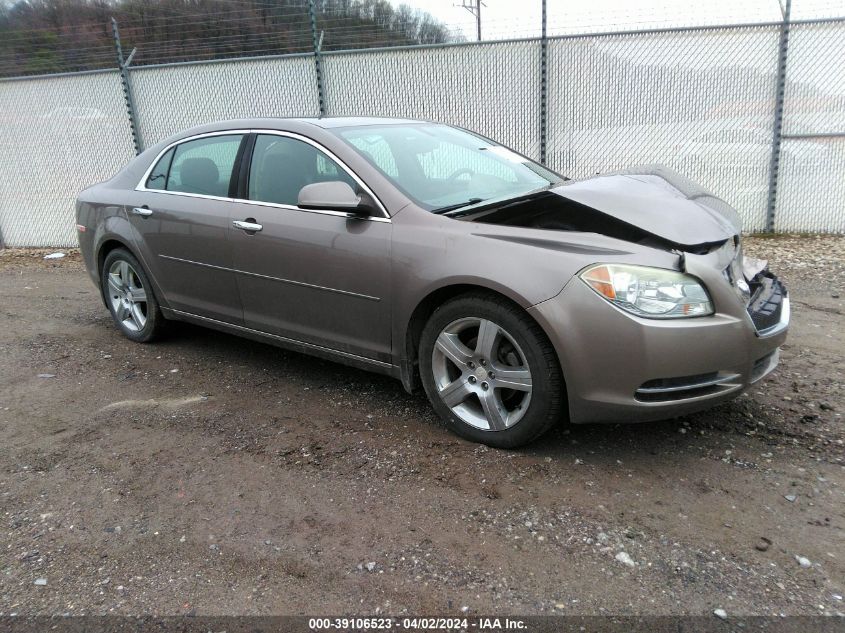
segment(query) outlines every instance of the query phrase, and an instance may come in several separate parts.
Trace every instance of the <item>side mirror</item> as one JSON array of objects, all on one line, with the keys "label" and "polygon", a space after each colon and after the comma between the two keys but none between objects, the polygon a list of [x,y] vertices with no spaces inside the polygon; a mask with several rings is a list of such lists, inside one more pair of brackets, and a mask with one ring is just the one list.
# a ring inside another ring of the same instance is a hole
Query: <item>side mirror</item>
[{"label": "side mirror", "polygon": [[338,181],[329,181],[310,184],[303,187],[300,191],[298,197],[298,207],[305,209],[328,210],[347,212],[362,215],[369,215],[370,211],[369,205],[362,203],[362,198],[346,182]]}]

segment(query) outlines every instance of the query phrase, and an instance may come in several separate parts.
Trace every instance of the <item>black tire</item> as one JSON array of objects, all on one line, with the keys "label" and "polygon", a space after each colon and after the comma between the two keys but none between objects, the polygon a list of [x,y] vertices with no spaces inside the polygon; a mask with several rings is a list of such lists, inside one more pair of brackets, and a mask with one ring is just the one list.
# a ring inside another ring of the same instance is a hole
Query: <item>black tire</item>
[{"label": "black tire", "polygon": [[[467,439],[498,448],[516,448],[534,441],[565,416],[564,405],[566,401],[565,384],[556,354],[546,335],[535,321],[522,309],[505,298],[491,293],[471,293],[454,298],[436,309],[427,322],[421,335],[419,350],[419,364],[422,383],[433,407],[451,430]],[[449,326],[464,319],[482,319],[491,321],[505,332],[518,346],[531,375],[531,393],[527,409],[514,425],[500,430],[481,429],[461,419],[440,397],[433,365],[433,354],[438,336]]]},{"label": "black tire", "polygon": [[[161,335],[165,324],[165,319],[162,314],[147,274],[136,258],[128,251],[122,248],[118,248],[109,252],[104,261],[100,276],[101,288],[108,308],[116,325],[123,335],[135,342],[144,343],[151,342]],[[110,271],[122,262],[128,264],[133,285],[137,287],[139,283],[145,294],[145,301],[138,302],[138,308],[145,318],[142,328],[134,319],[130,313],[125,321],[119,317],[115,303],[119,301],[120,296],[115,288],[109,284]]]}]

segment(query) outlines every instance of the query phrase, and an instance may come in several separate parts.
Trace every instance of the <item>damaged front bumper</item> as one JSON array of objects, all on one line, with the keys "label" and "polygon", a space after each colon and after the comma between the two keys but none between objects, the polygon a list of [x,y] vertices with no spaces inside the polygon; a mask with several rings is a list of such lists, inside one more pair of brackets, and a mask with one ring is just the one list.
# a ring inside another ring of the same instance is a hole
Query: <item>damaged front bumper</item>
[{"label": "damaged front bumper", "polygon": [[790,307],[787,289],[778,278],[766,270],[757,275],[752,281],[752,288],[756,287],[748,306],[747,311],[750,316],[759,336],[765,337],[774,335],[788,327],[790,316]]},{"label": "damaged front bumper", "polygon": [[711,316],[669,320],[646,319],[629,314],[609,304],[578,279],[571,280],[559,295],[531,308],[530,312],[550,335],[564,371],[571,422],[634,422],[669,418],[697,411],[734,398],[772,371],[778,364],[780,347],[786,337],[790,315],[788,294],[782,283],[765,268],[755,275],[740,293],[722,272],[729,263],[723,254],[687,258],[688,271],[701,279],[713,297],[716,313]]}]

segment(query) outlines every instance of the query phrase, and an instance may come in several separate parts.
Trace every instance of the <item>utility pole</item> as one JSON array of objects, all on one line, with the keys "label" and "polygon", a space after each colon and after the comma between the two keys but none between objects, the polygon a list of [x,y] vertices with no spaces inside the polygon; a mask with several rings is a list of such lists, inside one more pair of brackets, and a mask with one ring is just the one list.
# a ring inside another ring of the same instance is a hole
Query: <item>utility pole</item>
[{"label": "utility pole", "polygon": [[476,18],[477,32],[477,41],[481,41],[482,38],[481,33],[481,7],[485,6],[481,0],[463,0],[460,6],[470,12]]}]

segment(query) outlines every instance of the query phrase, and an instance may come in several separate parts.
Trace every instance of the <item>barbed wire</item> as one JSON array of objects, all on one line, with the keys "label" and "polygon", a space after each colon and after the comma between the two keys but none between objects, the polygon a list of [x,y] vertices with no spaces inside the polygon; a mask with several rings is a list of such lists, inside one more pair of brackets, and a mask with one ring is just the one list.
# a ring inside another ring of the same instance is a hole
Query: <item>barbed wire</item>
[{"label": "barbed wire", "polygon": [[[161,20],[166,20],[165,25],[169,28],[175,28],[185,26],[197,26],[197,18],[203,19],[236,13],[245,17],[254,18],[262,16],[253,12],[245,5],[243,8],[229,11],[194,14],[193,19],[182,21],[170,21],[168,16],[150,16],[144,18],[144,24],[149,24],[154,21]],[[55,32],[64,29],[72,29],[77,32],[79,28],[90,27],[94,30],[102,30],[110,33],[111,27],[109,20],[103,21],[94,21],[79,23],[70,23],[64,26],[21,29],[17,28],[7,31],[7,35],[23,34],[27,35],[46,32]],[[308,13],[285,11],[281,6],[275,16],[281,17],[292,16],[303,16],[307,19]],[[61,37],[71,37],[79,33],[64,33],[60,32],[55,34]],[[188,17],[192,14],[179,14]]]},{"label": "barbed wire", "polygon": [[[249,18],[264,17],[264,13],[257,13],[256,9],[274,17],[284,17],[291,16],[309,19],[309,8],[307,3],[293,7],[289,5],[281,6],[259,0],[251,0],[251,4],[244,4],[234,8],[221,11],[194,13],[187,11],[179,11],[172,7],[162,7],[163,10],[172,12],[167,15],[162,14],[143,17],[144,24],[148,25],[157,21],[166,21],[166,27],[175,27],[196,25],[198,17],[204,19],[211,17],[231,16],[235,15]],[[64,29],[78,29],[88,27],[94,30],[100,30],[109,31],[111,27],[108,21],[89,21],[81,23],[71,23],[65,26],[28,28],[24,29],[16,28],[7,32],[7,34],[30,34],[47,32],[54,33],[61,37],[78,35],[75,33],[55,33]],[[376,19],[357,15],[353,13],[345,13],[342,9],[329,7],[321,10],[318,3],[317,15],[319,19],[330,19],[333,14],[339,19]],[[183,21],[171,21],[172,16],[190,18]],[[138,17],[133,14],[128,14],[127,17]],[[462,28],[459,24],[455,27]]]},{"label": "barbed wire", "polygon": [[[130,13],[120,17],[123,47],[138,47],[134,65],[159,64],[174,61],[229,59],[246,56],[309,52],[314,50],[308,3],[279,5],[267,0],[251,0],[244,4],[224,10],[198,14],[175,7],[166,7],[164,14],[143,17]],[[398,46],[465,39],[466,22],[442,23],[416,9],[409,18],[395,12],[381,17],[366,11],[350,12],[338,6],[323,6],[317,2],[317,28],[324,50]],[[56,56],[39,67],[36,59],[28,72],[34,74],[58,68],[78,70],[115,67],[115,54],[109,21],[90,20],[56,27],[0,29],[6,51],[0,50],[0,76],[21,75],[21,64],[13,48],[42,33],[58,40],[51,52]],[[679,24],[677,18],[652,15],[641,7],[632,7],[625,13],[594,12],[589,22],[565,23],[566,16],[551,12],[548,30],[550,36],[579,33],[624,31],[665,27],[712,27],[721,24],[717,16],[706,16],[696,24]],[[541,26],[531,18],[518,16],[514,18],[488,18],[482,22],[486,41],[537,37]],[[845,7],[837,1],[821,6],[836,18],[845,14]],[[748,20],[737,18],[731,23],[752,25],[762,21],[749,15]],[[426,38],[425,27],[434,27],[438,36]]]}]

